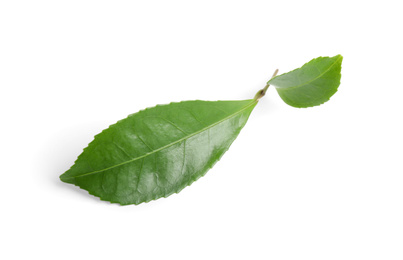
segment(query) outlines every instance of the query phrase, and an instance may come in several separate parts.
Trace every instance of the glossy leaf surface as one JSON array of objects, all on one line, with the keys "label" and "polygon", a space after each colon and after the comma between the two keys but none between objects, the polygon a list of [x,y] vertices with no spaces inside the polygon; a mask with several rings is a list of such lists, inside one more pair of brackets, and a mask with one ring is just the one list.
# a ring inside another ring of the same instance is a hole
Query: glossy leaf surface
[{"label": "glossy leaf surface", "polygon": [[267,83],[269,84],[275,86],[278,93],[285,103],[292,106],[300,108],[316,106],[328,101],[331,96],[336,93],[337,89],[340,84],[341,73],[341,65],[343,57],[340,55],[332,57],[320,57],[312,60],[304,65],[300,68],[273,78]]},{"label": "glossy leaf surface", "polygon": [[94,139],[78,158],[73,166],[59,178],[63,181],[77,185],[103,200],[123,204],[137,204],[167,196],[180,191],[206,173],[221,157],[235,139],[246,122],[257,101],[252,100],[242,101],[188,101],[157,106],[135,113],[111,126],[98,135]]}]

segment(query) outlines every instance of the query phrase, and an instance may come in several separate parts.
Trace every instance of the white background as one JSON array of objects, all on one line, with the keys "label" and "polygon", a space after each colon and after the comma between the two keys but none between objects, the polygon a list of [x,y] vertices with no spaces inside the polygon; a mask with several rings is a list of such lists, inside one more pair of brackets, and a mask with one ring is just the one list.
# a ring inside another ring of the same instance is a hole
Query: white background
[{"label": "white background", "polygon": [[[344,259],[403,259],[403,225],[402,106],[403,86],[401,78],[403,66],[402,16],[398,1],[208,1],[84,1],[0,1],[1,171],[0,259],[305,259],[314,260]],[[248,123],[230,149],[208,174],[179,194],[138,206],[120,206],[101,201],[76,187],[59,181],[59,175],[69,168],[94,135],[118,120],[146,107],[182,100],[232,100],[252,98],[277,68],[283,73],[296,68],[317,56],[331,56],[343,54],[342,82],[337,93],[324,105],[308,109],[298,109],[286,106],[272,87],[252,113]]]}]

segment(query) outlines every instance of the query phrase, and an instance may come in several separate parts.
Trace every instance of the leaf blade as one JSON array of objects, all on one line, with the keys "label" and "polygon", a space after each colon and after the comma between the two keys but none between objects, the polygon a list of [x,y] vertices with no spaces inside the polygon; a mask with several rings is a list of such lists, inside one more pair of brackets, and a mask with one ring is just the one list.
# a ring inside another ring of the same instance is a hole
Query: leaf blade
[{"label": "leaf blade", "polygon": [[318,57],[303,65],[302,67],[292,71],[275,77],[268,82],[268,84],[273,85],[284,102],[293,107],[303,108],[321,105],[330,99],[337,91],[341,77],[341,65],[343,58],[340,54],[333,57]]},{"label": "leaf blade", "polygon": [[86,190],[91,194],[99,197],[103,200],[119,203],[123,205],[140,203],[168,196],[181,190],[202,176],[218,161],[238,135],[256,104],[253,99],[243,101],[188,101],[150,108],[131,115],[108,128],[98,135],[94,139],[78,158],[73,167],[59,177],[62,181],[74,184]]}]

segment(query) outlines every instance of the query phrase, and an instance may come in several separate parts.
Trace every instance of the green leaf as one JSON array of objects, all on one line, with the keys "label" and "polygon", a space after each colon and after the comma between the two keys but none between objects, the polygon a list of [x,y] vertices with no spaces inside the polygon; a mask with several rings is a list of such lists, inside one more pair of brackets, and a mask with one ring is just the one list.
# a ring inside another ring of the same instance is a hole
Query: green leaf
[{"label": "green leaf", "polygon": [[294,107],[302,108],[316,106],[328,101],[331,96],[336,93],[337,89],[340,84],[341,73],[341,65],[343,57],[340,55],[332,57],[320,57],[312,60],[304,65],[300,68],[273,78],[267,83],[274,86],[275,86],[278,93],[285,103]]},{"label": "green leaf", "polygon": [[257,103],[256,99],[242,101],[188,101],[152,107],[131,115],[111,126],[99,134],[94,139],[78,158],[73,166],[66,172],[59,177],[62,181],[73,184],[104,200],[125,205],[146,202],[177,193],[205,174],[221,157],[227,150],[245,124],[251,112]]}]

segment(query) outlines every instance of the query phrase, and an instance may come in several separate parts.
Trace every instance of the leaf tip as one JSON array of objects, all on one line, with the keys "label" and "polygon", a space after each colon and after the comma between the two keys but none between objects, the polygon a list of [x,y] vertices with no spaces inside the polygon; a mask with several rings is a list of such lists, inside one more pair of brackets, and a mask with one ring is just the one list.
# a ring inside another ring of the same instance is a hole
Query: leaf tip
[{"label": "leaf tip", "polygon": [[67,172],[64,173],[59,176],[59,179],[63,182],[71,184],[75,184],[74,178],[66,176],[66,174]]}]

